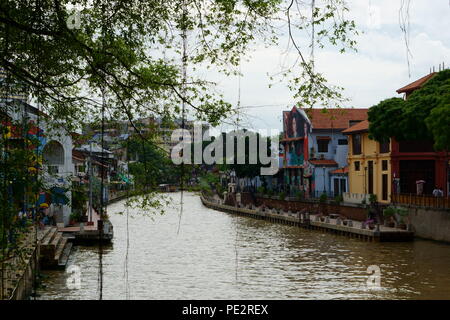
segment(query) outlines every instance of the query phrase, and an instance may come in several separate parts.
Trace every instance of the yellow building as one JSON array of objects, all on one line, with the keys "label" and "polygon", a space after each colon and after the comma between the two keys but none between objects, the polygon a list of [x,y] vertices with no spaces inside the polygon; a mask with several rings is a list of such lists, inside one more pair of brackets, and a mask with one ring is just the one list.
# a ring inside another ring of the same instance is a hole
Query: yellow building
[{"label": "yellow building", "polygon": [[381,203],[389,203],[391,196],[391,170],[390,151],[391,149],[390,142],[381,144],[369,138],[368,133],[369,122],[365,120],[343,131],[349,137],[348,144],[348,160],[349,170],[348,174],[349,184],[349,192],[344,194],[344,202],[362,203],[365,199],[365,203],[369,203],[369,195],[373,194],[377,196],[377,201]]}]

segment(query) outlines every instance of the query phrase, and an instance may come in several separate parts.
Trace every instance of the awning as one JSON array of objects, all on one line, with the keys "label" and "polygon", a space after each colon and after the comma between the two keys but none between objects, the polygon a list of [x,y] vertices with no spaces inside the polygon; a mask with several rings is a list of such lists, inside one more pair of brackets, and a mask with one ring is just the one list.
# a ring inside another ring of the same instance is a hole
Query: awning
[{"label": "awning", "polygon": [[63,188],[59,187],[53,187],[52,189],[51,187],[52,199],[52,203],[55,204],[62,204],[64,205],[68,203],[69,201],[69,200],[65,194],[67,190]]},{"label": "awning", "polygon": [[120,174],[118,174],[121,179],[125,182],[129,184],[131,184],[131,182],[125,175],[118,173]]},{"label": "awning", "polygon": [[317,140],[331,140],[331,137],[329,136],[317,136]]}]

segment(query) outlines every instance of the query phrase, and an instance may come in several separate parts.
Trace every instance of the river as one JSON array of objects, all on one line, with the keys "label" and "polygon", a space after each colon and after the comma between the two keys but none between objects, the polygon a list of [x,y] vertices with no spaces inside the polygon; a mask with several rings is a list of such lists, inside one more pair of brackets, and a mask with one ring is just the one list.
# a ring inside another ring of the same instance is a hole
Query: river
[{"label": "river", "polygon": [[[128,212],[128,252],[127,247],[127,214],[113,214],[124,210],[124,201],[109,205],[108,212],[114,227],[113,244],[103,249],[103,299],[375,299],[450,299],[450,245],[425,240],[403,243],[382,243],[366,242],[341,236],[237,216],[212,210],[203,206],[198,196],[192,193],[184,193],[184,209],[180,219],[179,211],[180,193],[166,194],[173,199],[163,215],[143,216],[136,212]],[[99,257],[97,247],[75,246],[65,271],[44,271],[43,287],[38,291],[39,299],[99,299],[98,284]],[[367,286],[369,265],[380,271],[380,286]],[[77,276],[81,280],[75,285],[67,285],[68,278],[73,279]]]}]

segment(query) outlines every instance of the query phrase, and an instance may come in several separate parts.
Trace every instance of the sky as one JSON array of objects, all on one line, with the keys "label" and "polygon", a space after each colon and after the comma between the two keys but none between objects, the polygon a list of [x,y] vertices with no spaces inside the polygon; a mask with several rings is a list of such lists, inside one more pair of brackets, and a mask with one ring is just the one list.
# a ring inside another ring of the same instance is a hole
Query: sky
[{"label": "sky", "polygon": [[[315,65],[317,70],[323,73],[330,83],[344,88],[344,96],[350,99],[341,106],[346,107],[367,108],[376,104],[381,100],[399,95],[395,91],[399,88],[429,73],[432,66],[437,71],[440,64],[444,61],[446,68],[450,68],[450,0],[411,0],[409,13],[410,21],[409,45],[411,54],[409,76],[404,36],[399,26],[399,11],[402,0],[349,0],[348,5],[350,10],[347,17],[354,20],[360,33],[356,38],[358,52],[340,54],[337,48],[327,46],[323,49],[315,48]],[[281,115],[283,110],[290,110],[294,105],[295,101],[285,82],[278,83],[269,88],[270,80],[266,73],[274,74],[280,70],[288,38],[282,36],[279,47],[266,47],[262,45],[255,45],[247,61],[240,64],[243,75],[240,80],[236,77],[213,76],[226,100],[237,106],[240,90],[240,105],[246,113],[240,117],[242,126],[251,129],[282,129]],[[298,42],[308,51],[309,39],[299,37]],[[228,129],[224,126],[219,129]]]}]

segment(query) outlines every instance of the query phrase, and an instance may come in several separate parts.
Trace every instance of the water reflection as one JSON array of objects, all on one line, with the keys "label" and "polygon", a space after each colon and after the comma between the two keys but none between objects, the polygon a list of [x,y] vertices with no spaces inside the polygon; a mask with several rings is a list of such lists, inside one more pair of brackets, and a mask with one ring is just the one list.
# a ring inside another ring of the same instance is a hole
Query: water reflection
[{"label": "water reflection", "polygon": [[[153,219],[137,216],[129,219],[128,286],[130,298],[135,299],[450,299],[450,245],[420,240],[409,243],[374,243],[247,218],[230,215],[203,207],[198,197],[193,194],[184,194],[184,212],[181,218],[181,229],[177,236],[179,217],[178,206],[179,194],[172,194],[172,205],[164,216],[158,216]],[[98,269],[99,261],[97,248],[78,246],[72,254],[68,264],[80,266],[81,273],[81,289],[68,289],[66,283],[69,273],[62,271],[46,272],[45,288],[40,291],[41,299],[98,299]],[[104,283],[103,298],[108,299],[126,299],[126,216],[110,214],[114,226],[115,236],[112,246],[105,248],[103,257]],[[381,271],[381,290],[368,290],[366,284],[368,276],[367,269],[369,265],[378,265]],[[109,208],[108,213],[123,211],[123,203],[115,203]]]}]

